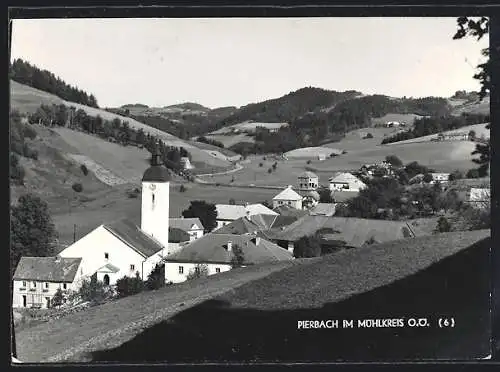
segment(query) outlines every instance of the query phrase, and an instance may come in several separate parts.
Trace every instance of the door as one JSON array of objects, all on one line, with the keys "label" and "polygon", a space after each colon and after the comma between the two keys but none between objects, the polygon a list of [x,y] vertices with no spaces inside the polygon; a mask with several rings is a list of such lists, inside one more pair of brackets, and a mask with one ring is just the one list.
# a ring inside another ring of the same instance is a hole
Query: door
[{"label": "door", "polygon": [[50,297],[46,297],[45,300],[46,298],[46,305],[47,309],[50,308]]},{"label": "door", "polygon": [[104,285],[108,286],[110,282],[110,279],[108,275],[106,274],[105,274],[103,279]]},{"label": "door", "polygon": [[25,295],[21,296],[23,297],[23,307],[26,307],[27,305],[27,296]]}]

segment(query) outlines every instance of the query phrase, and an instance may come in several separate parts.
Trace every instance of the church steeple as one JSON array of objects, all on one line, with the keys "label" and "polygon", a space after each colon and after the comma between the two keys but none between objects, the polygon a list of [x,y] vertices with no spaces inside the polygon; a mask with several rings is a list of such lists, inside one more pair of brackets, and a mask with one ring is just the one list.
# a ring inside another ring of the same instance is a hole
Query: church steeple
[{"label": "church steeple", "polygon": [[142,179],[143,182],[170,182],[171,178],[169,171],[162,165],[161,154],[159,143],[157,143],[153,149],[152,153],[151,166],[145,172]]}]

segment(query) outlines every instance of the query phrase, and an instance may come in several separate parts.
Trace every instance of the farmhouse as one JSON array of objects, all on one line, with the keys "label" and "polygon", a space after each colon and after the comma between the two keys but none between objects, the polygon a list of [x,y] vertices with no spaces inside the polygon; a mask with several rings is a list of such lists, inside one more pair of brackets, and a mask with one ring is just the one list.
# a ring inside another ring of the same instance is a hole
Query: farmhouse
[{"label": "farmhouse", "polygon": [[58,289],[65,290],[75,290],[79,287],[82,276],[81,258],[63,258],[59,256],[55,257],[22,257],[16,269],[13,279],[13,302],[12,306],[15,308],[50,308],[53,297]]},{"label": "farmhouse", "polygon": [[213,233],[196,240],[187,245],[180,251],[167,257],[165,261],[165,276],[167,282],[177,283],[185,281],[190,273],[205,268],[210,276],[211,275],[231,270],[236,247],[242,250],[243,261],[242,266],[266,263],[278,262],[293,259],[292,254],[275,244],[259,236],[253,235],[217,234]]},{"label": "farmhouse", "polygon": [[[429,174],[432,176],[432,180],[428,183],[430,184],[434,184],[438,182],[442,184],[450,182],[449,181],[449,173],[431,173]],[[409,180],[409,184],[419,184],[425,182],[423,181],[424,177],[424,174],[417,174],[417,175],[413,177]]]},{"label": "farmhouse", "polygon": [[199,238],[203,236],[204,232],[204,228],[199,218],[186,218],[180,217],[182,218],[169,218],[169,228],[175,228],[181,230],[185,232],[189,235],[190,239],[188,240],[192,241]]},{"label": "farmhouse", "polygon": [[273,209],[282,206],[289,206],[296,209],[302,209],[302,203],[303,197],[299,194],[293,190],[291,185],[290,185],[282,191],[273,198]]},{"label": "farmhouse", "polygon": [[183,246],[194,240],[187,232],[181,229],[169,227],[169,239],[167,255],[169,255],[179,251]]},{"label": "farmhouse", "polygon": [[301,173],[298,177],[298,189],[301,191],[307,191],[316,190],[318,187],[319,182],[319,178],[315,173],[308,171]]},{"label": "farmhouse", "polygon": [[467,193],[467,198],[466,196],[467,203],[476,208],[489,208],[491,204],[491,195],[490,188],[478,188],[472,187]]},{"label": "farmhouse", "polygon": [[238,205],[222,204],[216,204],[217,216],[217,225],[216,229],[220,228],[242,217],[255,215],[259,214],[270,215],[278,215],[278,213],[274,211],[259,203],[257,204]]},{"label": "farmhouse", "polygon": [[181,157],[180,160],[181,167],[186,170],[193,169],[194,167],[191,163],[188,157]]},{"label": "farmhouse", "polygon": [[335,191],[351,191],[358,192],[361,190],[366,188],[366,184],[359,179],[351,173],[346,173],[342,172],[337,174],[329,179],[329,186],[330,190]]},{"label": "farmhouse", "polygon": [[323,236],[324,243],[330,242],[330,245],[337,244],[344,247],[360,247],[368,241],[384,242],[406,238],[414,237],[413,231],[409,228],[406,222],[355,218],[318,216],[308,216],[303,217],[282,229],[273,229],[265,233],[267,236],[281,246],[293,251],[294,243],[302,237],[314,235],[317,232],[322,230],[326,232]]}]

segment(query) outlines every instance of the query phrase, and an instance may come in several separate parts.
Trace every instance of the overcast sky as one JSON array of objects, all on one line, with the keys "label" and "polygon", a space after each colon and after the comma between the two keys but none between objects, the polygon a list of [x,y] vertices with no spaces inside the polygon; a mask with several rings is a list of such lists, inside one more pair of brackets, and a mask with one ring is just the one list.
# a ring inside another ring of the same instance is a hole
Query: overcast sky
[{"label": "overcast sky", "polygon": [[450,96],[457,90],[478,90],[478,83],[472,78],[476,66],[482,59],[479,51],[488,45],[488,37],[479,42],[473,39],[451,40],[456,28],[456,18],[258,18],[178,19],[72,19],[14,20],[13,27],[11,57],[24,59],[44,69],[48,69],[67,82],[95,95],[101,107],[114,107],[130,103],[142,103],[151,106],[164,106],[182,102],[196,102],[212,108],[223,106],[239,106],[281,96],[306,85],[339,91],[357,90],[367,94],[384,94],[394,96]]}]

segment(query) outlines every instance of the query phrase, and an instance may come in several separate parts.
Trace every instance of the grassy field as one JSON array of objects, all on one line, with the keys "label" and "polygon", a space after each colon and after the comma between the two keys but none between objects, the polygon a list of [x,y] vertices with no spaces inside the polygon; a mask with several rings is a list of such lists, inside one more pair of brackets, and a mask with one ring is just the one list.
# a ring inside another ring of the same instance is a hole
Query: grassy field
[{"label": "grassy field", "polygon": [[418,118],[422,118],[422,116],[414,114],[405,114],[389,113],[391,114],[387,114],[382,117],[378,118],[373,118],[372,121],[372,125],[377,125],[384,124],[392,121],[403,122],[407,125],[405,126],[410,126],[413,124],[414,120]]},{"label": "grassy field", "polygon": [[[381,127],[377,128],[371,127],[373,128],[364,128],[348,132],[344,138],[341,141],[324,144],[323,146],[338,149],[345,150],[349,152],[364,150],[371,148],[375,148],[379,146],[384,137],[392,135],[409,127],[401,128],[385,128]],[[372,134],[373,138],[368,138],[364,139],[367,133]]]},{"label": "grassy field", "polygon": [[457,103],[452,111],[452,115],[460,115],[463,113],[490,114],[490,97],[485,97],[482,102],[475,102],[469,103],[461,102]]},{"label": "grassy field", "polygon": [[[487,122],[482,124],[478,124],[466,126],[453,130],[443,132],[443,134],[464,133],[468,133],[472,130],[476,132],[476,137],[480,137],[484,136],[484,138],[490,138],[490,130],[486,128]],[[385,145],[406,144],[411,143],[426,142],[430,142],[432,139],[437,138],[437,134],[434,134],[426,136],[411,139],[403,141],[395,142],[387,144]]]},{"label": "grassy field", "polygon": [[131,128],[136,129],[142,129],[147,132],[160,138],[167,144],[171,146],[184,147],[191,153],[193,160],[202,162],[216,166],[229,166],[229,162],[222,156],[215,157],[203,150],[190,143],[183,141],[172,135],[146,125],[128,117],[125,117],[102,110],[63,100],[51,94],[18,83],[14,81],[10,81],[10,107],[21,112],[32,113],[42,104],[64,104],[68,106],[73,106],[77,109],[83,109],[88,115],[95,116],[100,115],[103,119],[110,120],[118,118],[124,121],[128,121]]},{"label": "grassy field", "polygon": [[431,142],[400,144],[396,143],[389,146],[383,145],[363,150],[348,152],[347,154],[332,158],[316,164],[312,168],[318,171],[328,171],[355,170],[360,168],[364,164],[369,164],[384,160],[387,155],[395,155],[401,159],[405,164],[417,160],[420,164],[428,166],[438,171],[451,172],[456,169],[463,171],[476,167],[473,162],[471,153],[475,148],[475,143],[467,141],[456,141],[454,142]]},{"label": "grassy field", "polygon": [[242,131],[255,131],[257,127],[262,127],[266,128],[270,130],[274,129],[278,129],[281,127],[286,126],[289,124],[284,122],[283,123],[255,122],[250,122],[247,121],[225,127],[212,132],[209,134],[219,134],[230,133],[236,129]]},{"label": "grassy field", "polygon": [[290,159],[317,159],[318,155],[322,155],[328,158],[332,153],[337,155],[341,153],[343,149],[321,146],[316,147],[306,147],[293,150],[286,152],[285,155]]},{"label": "grassy field", "polygon": [[214,140],[218,141],[224,144],[225,147],[228,148],[238,143],[243,142],[253,143],[255,142],[255,138],[244,133],[243,134],[239,134],[224,135],[222,134],[214,135],[216,134],[205,135],[205,137]]},{"label": "grassy field", "polygon": [[[332,362],[336,361],[457,360],[483,358],[490,354],[489,288],[491,276],[489,269],[490,230],[462,233],[453,233],[389,243],[345,251],[315,259],[295,260],[294,265],[243,285],[197,306],[188,309],[147,329],[121,346],[93,353],[94,361],[147,362]],[[357,322],[364,319],[398,319],[402,319],[403,327],[361,328]],[[298,329],[298,320],[339,320],[339,328],[327,329]],[[454,317],[456,327],[440,328],[439,317]],[[408,327],[408,320],[413,317],[426,319],[428,326]],[[353,320],[357,326],[342,328],[342,319]],[[162,338],[162,343],[154,342]]]},{"label": "grassy field", "polygon": [[[224,175],[205,176],[200,178],[205,181],[223,184],[244,185],[268,186],[285,187],[289,185],[297,186],[298,181],[298,175],[311,167],[322,162],[318,160],[311,160],[308,165],[306,159],[300,159],[278,160],[271,156],[249,156],[242,169],[238,171]],[[317,172],[321,184],[328,184],[328,178],[332,176],[332,172]],[[277,161],[277,169],[268,174],[268,169],[273,167],[271,166]],[[234,182],[230,181],[234,178]],[[259,166],[262,162],[262,167]]]},{"label": "grassy field", "polygon": [[206,279],[196,280],[170,286],[154,291],[148,291],[132,296],[95,307],[32,327],[24,329],[16,333],[16,338],[18,358],[24,362],[59,362],[63,361],[78,362],[89,362],[90,352],[105,348],[117,346],[128,340],[144,329],[185,309],[237,287],[249,281],[255,280],[294,264],[293,260],[277,264],[249,267],[219,274]]}]

